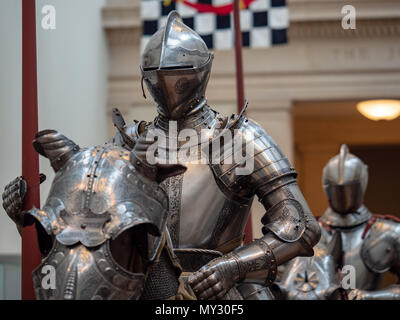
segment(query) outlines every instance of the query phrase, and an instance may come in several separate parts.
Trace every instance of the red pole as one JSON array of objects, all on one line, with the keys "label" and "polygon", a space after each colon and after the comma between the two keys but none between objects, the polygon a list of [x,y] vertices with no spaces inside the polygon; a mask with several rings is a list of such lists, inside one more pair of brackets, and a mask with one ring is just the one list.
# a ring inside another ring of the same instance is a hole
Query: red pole
[{"label": "red pole", "polygon": [[234,0],[234,23],[235,45],[235,51],[236,73],[236,77],[237,99],[237,107],[239,113],[244,104],[244,93],[243,72],[242,49],[242,34],[240,28],[240,3],[239,5],[240,0]]},{"label": "red pole", "polygon": [[[245,102],[244,95],[244,83],[243,70],[242,47],[242,35],[240,27],[240,0],[234,0],[234,23],[235,45],[235,50],[236,72],[236,77],[237,99],[237,108],[239,114]],[[245,228],[245,243],[250,242],[253,238],[252,231],[251,216],[250,212]]]},{"label": "red pole", "polygon": [[[33,206],[40,207],[39,158],[32,145],[32,141],[38,129],[37,90],[36,49],[36,37],[35,0],[22,0],[22,176],[27,181],[28,191],[24,203],[24,210],[30,210]],[[32,272],[40,263],[41,259],[35,226],[23,227],[22,233],[22,300],[31,300],[35,299],[32,277]]]}]

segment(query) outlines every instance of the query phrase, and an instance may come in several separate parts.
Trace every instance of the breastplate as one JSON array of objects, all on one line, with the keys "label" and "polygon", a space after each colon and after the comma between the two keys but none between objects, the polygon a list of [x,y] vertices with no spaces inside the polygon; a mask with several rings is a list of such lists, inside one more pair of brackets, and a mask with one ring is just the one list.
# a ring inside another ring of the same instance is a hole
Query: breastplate
[{"label": "breastplate", "polygon": [[[347,228],[340,229],[342,239],[344,256],[344,265],[350,265],[354,267],[356,272],[356,288],[360,289],[369,290],[376,290],[379,286],[381,278],[380,274],[373,272],[366,266],[361,255],[361,251],[364,241],[362,237],[363,233],[365,229],[366,223],[364,223],[358,226],[346,229]],[[329,234],[328,241],[329,241],[331,236]],[[324,232],[325,235],[328,234]]]},{"label": "breastplate", "polygon": [[165,189],[169,197],[170,207],[170,214],[168,225],[174,246],[180,248],[192,248],[217,249],[228,242],[236,238],[240,237],[243,233],[251,205],[252,199],[246,203],[241,203],[231,198],[222,191],[215,178],[210,167],[206,164],[189,164],[185,163],[187,170],[183,175],[167,179],[162,185]]},{"label": "breastplate", "polygon": [[[222,182],[216,179],[208,163],[199,163],[196,153],[191,152],[192,160],[178,161],[188,169],[182,175],[166,179],[161,185],[168,195],[169,199],[169,215],[168,226],[173,244],[175,248],[193,248],[221,250],[221,246],[242,236],[253,199],[237,199],[227,191],[223,191]],[[204,107],[181,123],[177,123],[177,135],[185,129],[196,130],[199,135],[201,129],[216,129],[213,134],[218,134],[218,128],[224,128],[225,119],[205,105],[199,105]],[[170,133],[171,127],[168,121],[158,118],[147,129],[158,131],[159,136],[172,137]],[[209,142],[208,138],[200,135],[194,144],[178,140],[177,145],[179,152],[186,150],[190,147],[192,151],[198,147],[202,150]],[[159,148],[163,150],[158,156],[161,161],[169,158],[172,149],[161,144]]]}]

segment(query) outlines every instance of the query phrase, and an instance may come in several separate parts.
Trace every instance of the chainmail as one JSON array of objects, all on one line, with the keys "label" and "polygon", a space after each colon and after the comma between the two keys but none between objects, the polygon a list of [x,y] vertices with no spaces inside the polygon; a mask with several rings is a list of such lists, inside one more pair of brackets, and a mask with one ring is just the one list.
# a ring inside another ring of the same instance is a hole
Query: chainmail
[{"label": "chainmail", "polygon": [[171,297],[176,295],[178,290],[179,285],[178,276],[177,272],[169,258],[168,254],[164,249],[159,257],[159,261],[151,269],[148,275],[143,293],[141,297],[142,300],[165,300]]}]

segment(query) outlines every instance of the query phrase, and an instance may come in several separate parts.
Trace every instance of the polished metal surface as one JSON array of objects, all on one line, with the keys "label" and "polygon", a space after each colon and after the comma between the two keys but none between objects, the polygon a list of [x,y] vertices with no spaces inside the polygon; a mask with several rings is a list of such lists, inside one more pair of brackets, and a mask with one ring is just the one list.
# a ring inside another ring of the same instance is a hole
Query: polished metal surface
[{"label": "polished metal surface", "polygon": [[[323,171],[323,186],[329,201],[330,206],[320,219],[322,234],[321,240],[316,248],[314,258],[295,258],[286,268],[281,283],[282,287],[286,292],[288,298],[313,299],[323,299],[327,297],[327,289],[338,287],[337,274],[330,264],[325,263],[330,259],[329,252],[320,249],[331,241],[333,236],[339,234],[342,241],[342,264],[354,267],[355,273],[355,289],[348,291],[349,299],[399,299],[399,285],[394,285],[383,289],[379,289],[383,273],[392,268],[392,271],[400,273],[396,268],[400,259],[400,223],[392,219],[373,216],[370,212],[362,203],[368,180],[367,166],[360,159],[349,153],[347,146],[342,144],[339,155],[335,156],[328,162]],[[299,274],[298,270],[303,270]]]},{"label": "polished metal surface", "polygon": [[[355,227],[347,229],[347,228],[340,230],[343,242],[343,248],[344,254],[343,258],[344,262],[344,265],[350,265],[354,267],[356,271],[356,280],[355,284],[356,288],[365,289],[372,289],[377,288],[380,284],[381,279],[380,275],[375,274],[368,269],[362,259],[360,255],[361,247],[363,243],[362,235],[365,228],[365,224]],[[325,233],[329,241],[331,236],[331,232]]]},{"label": "polished metal surface", "polygon": [[[204,266],[209,263],[214,259],[222,256],[221,252],[215,250],[203,249],[178,248],[173,251],[178,255],[180,264],[185,272],[181,276],[181,280],[186,283],[188,282],[188,279],[192,273],[197,271]],[[225,293],[221,293],[220,297],[225,300],[242,300],[243,298],[241,294],[235,286],[234,286]]]},{"label": "polished metal surface", "polygon": [[200,36],[193,30],[183,23],[181,16],[176,11],[172,11],[167,18],[166,25],[158,30],[150,39],[142,55],[142,69],[158,68],[199,67],[205,64],[208,60],[210,55],[207,46]]},{"label": "polished metal surface", "polygon": [[363,243],[361,250],[361,256],[366,266],[375,273],[384,273],[400,262],[400,223],[389,219],[384,219],[380,218],[374,223]]},{"label": "polished metal surface", "polygon": [[356,289],[347,290],[348,299],[353,300],[382,300],[400,299],[400,285],[396,284],[380,289],[383,272],[391,269],[395,274],[400,274],[398,267],[400,253],[399,255],[400,224],[388,218],[378,218],[369,230],[367,221],[355,226],[345,227],[330,225],[329,230],[325,229],[322,224],[322,236],[320,241],[314,249],[315,257],[302,257],[294,259],[286,266],[285,271],[279,284],[288,299],[317,299],[336,298],[329,294],[342,285],[338,281],[338,274],[336,269],[332,268],[331,258],[330,252],[326,250],[327,244],[331,243],[335,233],[341,235],[343,255],[342,260],[342,265],[353,266],[355,270],[355,283]]},{"label": "polished metal surface", "polygon": [[[305,217],[301,203],[299,201],[292,199],[285,199],[278,203],[268,210],[264,216],[262,222],[264,226],[264,230],[268,230],[272,232],[283,241],[292,242],[296,241],[301,238],[305,230]],[[286,212],[283,218],[282,216],[282,211]]]},{"label": "polished metal surface", "polygon": [[199,299],[223,299],[229,290],[233,288],[240,279],[240,274],[238,268],[238,261],[232,254],[228,254],[220,258],[217,258],[211,261],[194,273],[188,277],[188,282]]},{"label": "polished metal surface", "polygon": [[[69,157],[63,157],[63,162],[57,161],[56,173],[47,199],[42,209],[33,208],[29,213],[39,221],[47,233],[54,236],[53,248],[33,274],[36,292],[38,299],[139,299],[145,286],[147,268],[156,261],[165,243],[164,233],[168,212],[167,196],[157,183],[139,174],[136,162],[132,164],[131,153],[123,148],[113,145],[104,145],[80,149],[70,140],[57,132],[46,130],[37,135],[33,146],[52,161],[60,155],[69,153]],[[56,288],[48,291],[42,284],[45,274],[42,269],[51,267],[55,269]],[[141,267],[134,267],[140,261]],[[177,279],[177,274],[170,274]]]},{"label": "polished metal surface", "polygon": [[[382,216],[377,218],[371,228],[369,229],[360,249],[360,257],[366,270],[362,269],[361,270],[365,276],[364,282],[370,281],[372,285],[365,284],[361,283],[356,289],[349,292],[349,299],[366,300],[400,300],[400,284],[394,284],[381,289],[379,285],[383,273],[389,270],[399,277],[400,273],[400,222],[389,217]],[[368,280],[367,276],[372,279]]]},{"label": "polished metal surface", "polygon": [[371,213],[363,204],[352,214],[344,214],[336,212],[331,208],[327,208],[323,215],[321,216],[320,221],[325,224],[329,226],[340,227],[352,227],[357,226],[366,222],[371,218]]},{"label": "polished metal surface", "polygon": [[2,194],[2,198],[3,202],[2,204],[4,209],[9,217],[15,222],[19,231],[20,231],[23,225],[23,216],[22,214],[23,200],[25,197],[27,190],[27,184],[25,180],[21,177],[17,177],[6,185]]},{"label": "polished metal surface", "polygon": [[[245,246],[238,249],[239,257],[223,256],[202,269],[204,271],[212,269],[221,285],[211,296],[204,283],[200,285],[204,292],[198,292],[202,298],[220,298],[235,285],[235,281],[220,280],[228,271],[230,279],[257,281],[268,286],[275,278],[277,265],[285,262],[298,255],[313,255],[312,246],[319,241],[319,228],[310,211],[296,183],[296,172],[270,137],[257,123],[242,116],[227,118],[220,115],[205,105],[178,122],[178,133],[187,128],[199,129],[204,127],[212,129],[211,141],[198,139],[198,144],[212,143],[221,137],[224,129],[234,134],[233,138],[241,141],[243,149],[250,144],[256,151],[240,161],[254,161],[254,170],[244,175],[235,174],[234,169],[243,163],[228,163],[224,157],[236,151],[222,144],[216,149],[212,148],[208,159],[209,163],[200,163],[182,162],[188,169],[183,175],[165,180],[162,184],[169,197],[170,216],[168,225],[172,240],[175,247],[188,250],[203,249],[219,250],[224,247],[228,253],[240,244],[245,225],[253,198],[257,195],[266,208],[266,214],[263,219],[265,236],[259,241],[266,247],[270,246],[268,252],[253,246]],[[168,123],[160,116],[153,122],[148,125],[147,129],[160,130],[167,138],[169,128]],[[144,156],[147,148],[143,138],[139,137],[135,146],[136,154]],[[168,158],[168,147],[158,156]],[[210,162],[222,154],[222,162]],[[177,149],[186,147],[178,142]],[[235,275],[233,270],[240,270],[240,274]],[[276,253],[276,258],[268,258]],[[235,269],[234,261],[239,264]]]},{"label": "polished metal surface", "polygon": [[340,153],[331,159],[326,165],[323,170],[322,184],[331,207],[336,212],[345,214],[356,211],[361,206],[368,181],[368,167],[357,157],[349,152],[347,145],[342,145],[340,149]]},{"label": "polished metal surface", "polygon": [[[127,128],[121,119],[114,119],[119,131],[110,146],[100,150],[90,149],[84,152],[94,152],[93,157],[100,155],[94,168],[104,161],[103,154],[120,146],[129,150],[134,146],[131,158],[138,167],[138,174],[154,179],[163,172],[146,163],[146,151],[151,144],[139,135],[142,130],[147,133],[152,129],[159,130],[164,136],[168,136],[172,120],[177,120],[177,130],[193,129],[197,135],[201,129],[214,130],[209,136],[197,140],[195,145],[204,153],[204,145],[223,140],[223,144],[210,150],[204,163],[194,164],[190,159],[180,163],[189,169],[177,176],[167,178],[162,185],[168,197],[169,213],[168,226],[173,245],[181,249],[207,249],[223,252],[223,256],[215,258],[197,272],[191,282],[200,298],[238,298],[236,284],[241,281],[270,285],[276,277],[277,266],[299,255],[309,256],[313,254],[313,246],[319,241],[320,231],[296,182],[296,172],[274,141],[257,123],[241,114],[228,117],[221,116],[206,105],[205,94],[213,57],[199,35],[185,25],[177,12],[170,12],[166,25],[151,38],[142,55],[141,68],[143,79],[158,107],[159,116],[151,123],[141,125],[135,123]],[[97,185],[107,187],[114,192],[114,197],[120,200],[141,188],[142,184],[135,185],[137,177],[128,173],[123,159],[113,161],[114,168],[120,169],[121,173],[109,175],[106,179],[100,179],[95,168],[89,174],[87,183],[89,191],[85,191],[86,181],[68,192],[76,203],[84,203],[73,211],[64,203],[52,202],[41,211],[32,212],[42,219],[46,230],[53,230],[51,222],[55,224],[58,240],[67,243],[102,244],[122,230],[119,224],[113,225],[105,219],[97,219],[96,213],[107,215],[118,220],[125,207],[119,211],[113,198],[104,201],[92,193]],[[243,233],[254,196],[265,206],[263,237],[248,245],[242,246]],[[150,196],[140,217],[154,223],[151,207],[151,191],[158,192],[159,188],[143,184],[143,190]],[[233,133],[233,141],[240,141],[237,148],[229,148],[223,138],[225,133]],[[86,220],[93,222],[89,228],[93,234],[93,239],[77,228]],[[173,148],[161,150],[160,158],[165,161]],[[71,223],[72,233],[60,220],[64,215]],[[133,191],[123,185],[122,176],[132,185]],[[133,216],[128,225],[137,223],[138,215]],[[188,146],[183,143],[176,144],[186,152]],[[55,204],[56,219],[49,208]],[[86,176],[78,171],[77,178],[82,180]],[[213,160],[222,153],[223,157],[217,163]],[[226,161],[229,154],[234,156],[233,162]],[[104,234],[100,232],[103,221],[105,223]],[[71,212],[80,213],[80,217],[72,216]],[[255,152],[247,153],[248,147]],[[55,199],[60,197],[55,190]]]},{"label": "polished metal surface", "polygon": [[[295,171],[288,160],[283,154],[279,148],[268,134],[263,130],[261,126],[254,121],[243,116],[230,130],[234,132],[234,138],[235,142],[242,143],[243,152],[246,152],[246,145],[248,150],[253,149],[253,153],[242,159],[235,156],[236,151],[232,145],[223,146],[219,149],[213,150],[212,159],[220,158],[220,164],[213,165],[211,166],[215,174],[228,189],[240,196],[247,196],[246,192],[251,191],[246,189],[242,190],[243,187],[240,182],[248,180],[254,184],[261,184],[264,180],[267,186],[280,176],[296,175]],[[236,168],[244,163],[249,158],[254,161],[254,168],[246,174],[238,175]],[[274,189],[269,189],[264,192],[272,192]],[[281,185],[273,185],[278,188]],[[250,144],[254,148],[249,148]],[[260,197],[264,196],[260,193]]]},{"label": "polished metal surface", "polygon": [[242,282],[237,286],[237,290],[239,291],[242,296],[244,300],[275,300],[275,298],[273,294],[268,287],[263,284],[248,282]]},{"label": "polished metal surface", "polygon": [[166,25],[155,33],[150,39],[143,52],[141,62],[141,70],[144,81],[153,99],[157,103],[159,113],[169,119],[178,119],[190,111],[204,96],[210,73],[213,56],[208,50],[206,45],[199,35],[183,23],[182,19],[176,11],[172,11],[168,16]]},{"label": "polished metal surface", "polygon": [[225,195],[220,189],[216,181],[210,168],[207,164],[187,164],[188,171],[183,176],[182,190],[180,202],[179,247],[186,248],[202,248],[215,249],[227,242],[242,235],[251,205],[251,201],[242,204],[236,202]]},{"label": "polished metal surface", "polygon": [[[362,290],[373,291],[379,289],[381,282],[383,273],[399,262],[400,258],[399,244],[400,224],[389,219],[378,219],[373,225],[365,238],[362,237],[367,226],[367,222],[357,226],[349,228],[334,228],[341,233],[343,244],[343,264],[353,266],[356,271],[356,288]],[[329,241],[333,231],[323,231],[323,237]]]},{"label": "polished metal surface", "polygon": [[383,289],[371,291],[368,291],[359,289],[355,289],[349,292],[348,296],[349,300],[400,300],[400,285],[391,285]]},{"label": "polished metal surface", "polygon": [[[330,268],[316,260],[321,252],[323,260],[327,254],[317,249],[330,241],[335,233],[340,234],[342,241],[343,259],[343,265],[355,267],[355,285],[356,289],[347,291],[349,299],[400,299],[399,292],[400,285],[393,285],[379,290],[383,273],[390,270],[395,273],[399,274],[398,264],[400,259],[400,223],[385,216],[377,217],[372,215],[366,207],[362,205],[357,212],[344,215],[328,209],[320,219],[321,223],[322,236],[313,258],[295,258],[285,270],[283,285],[286,289],[290,298],[294,296],[301,297],[294,285],[294,278],[289,279],[292,272],[298,268],[308,269],[320,268],[322,273],[326,275],[333,274]],[[319,299],[324,297],[308,293],[303,295],[303,299]],[[330,288],[333,278],[327,279],[321,287]]]},{"label": "polished metal surface", "polygon": [[[172,123],[176,126],[178,132],[179,132],[185,129],[194,129],[200,134],[202,129],[210,129],[212,133],[212,131],[217,128],[220,128],[222,124],[225,120],[225,117],[219,115],[216,111],[212,110],[210,106],[208,106],[206,98],[202,98],[199,102],[195,104],[193,108],[186,116],[176,120]],[[170,119],[167,118],[160,114],[155,118],[153,123],[148,126],[148,130],[156,129],[160,129],[160,134],[164,133],[167,137],[170,129]],[[180,142],[182,145],[182,141],[177,141]]]},{"label": "polished metal surface", "polygon": [[130,162],[130,153],[117,147],[96,146],[81,151],[71,159],[57,172],[47,199],[42,210],[36,209],[31,210],[31,214],[39,220],[49,234],[54,233],[58,241],[65,245],[72,245],[80,242],[87,246],[96,246],[111,238],[115,238],[128,228],[144,223],[149,224],[149,231],[154,235],[160,235],[167,218],[167,199],[165,193],[156,183],[141,177],[136,173],[136,169]]},{"label": "polished metal surface", "polygon": [[134,146],[135,142],[139,136],[144,130],[146,126],[147,122],[145,121],[140,121],[134,120],[132,125],[127,126],[125,121],[122,115],[118,109],[114,107],[113,112],[113,116],[112,118],[114,126],[117,128],[118,132],[114,137],[109,140],[108,143],[116,144],[126,149],[131,150]]},{"label": "polished metal surface", "polygon": [[290,261],[287,265],[279,283],[279,287],[283,298],[291,300],[328,300],[337,298],[338,291],[342,290],[338,270],[340,266],[341,240],[339,232],[328,244],[323,238],[314,248],[314,257],[298,257]]},{"label": "polished metal surface", "polygon": [[376,290],[376,296],[390,296],[391,289],[378,290],[383,273],[396,265],[400,261],[399,240],[399,222],[389,219],[374,217],[362,203],[368,180],[367,166],[358,158],[350,153],[346,145],[342,145],[339,154],[328,162],[323,171],[323,186],[328,198],[330,206],[320,220],[321,224],[329,229],[323,232],[323,238],[329,240],[334,229],[340,231],[343,242],[343,256],[344,264],[353,266],[356,271],[356,290],[351,294],[351,298],[362,299],[367,298],[373,298]]},{"label": "polished metal surface", "polygon": [[277,262],[272,249],[263,239],[258,239],[245,246],[238,248],[232,252],[233,257],[235,258],[238,264],[238,273],[240,281],[251,280],[259,280],[261,283],[269,285],[275,280],[277,273]]},{"label": "polished metal surface", "polygon": [[[142,121],[133,121],[135,122],[131,125],[124,128],[125,134],[132,138],[133,141],[137,141],[136,140],[139,136],[141,132],[141,126],[146,122]],[[129,149],[129,148],[128,144],[127,146],[123,146],[127,149]],[[115,144],[115,141],[111,141],[109,142],[114,142]]]},{"label": "polished metal surface", "polygon": [[[144,273],[135,273],[129,272],[120,267],[113,259],[109,246],[109,242],[105,242],[99,247],[95,249],[87,247],[80,243],[73,246],[66,246],[55,240],[55,245],[50,253],[43,261],[33,272],[33,276],[36,298],[41,300],[123,300],[138,299],[142,294],[145,282],[145,277]],[[53,267],[55,271],[55,289],[50,289],[43,286],[42,282],[46,280],[47,272],[41,272],[47,268]]]},{"label": "polished metal surface", "polygon": [[[262,222],[264,226],[264,231],[268,230],[284,241],[291,242],[297,241],[302,235],[305,230],[305,217],[304,210],[309,210],[298,188],[293,186],[296,182],[296,172],[279,148],[268,134],[254,121],[244,117],[231,128],[234,132],[234,141],[241,141],[244,154],[249,146],[254,150],[253,154],[237,161],[235,156],[232,161],[226,161],[236,151],[230,146],[222,146],[219,150],[215,150],[211,157],[219,156],[220,164],[210,164],[214,174],[229,193],[245,203],[251,200],[255,193],[267,210]],[[249,159],[253,162],[254,166],[248,174],[237,175],[236,167],[241,167]],[[285,190],[284,192],[274,192],[280,189]]]},{"label": "polished metal surface", "polygon": [[[295,242],[302,236],[306,229],[306,214],[309,210],[295,182],[296,173],[289,162],[269,136],[254,121],[244,118],[235,126],[234,138],[241,140],[244,148],[252,143],[254,150],[254,171],[246,175],[236,175],[233,169],[242,163],[227,163],[225,157],[233,152],[232,148],[222,145],[212,152],[221,153],[221,162],[217,164],[199,164],[183,163],[188,169],[178,183],[171,183],[177,179],[166,179],[162,186],[168,186],[170,208],[174,208],[174,214],[169,218],[175,220],[172,228],[180,234],[174,235],[169,224],[172,239],[180,239],[173,244],[181,248],[200,248],[215,249],[235,238],[240,237],[243,231],[255,192],[259,197],[264,202],[268,210],[263,221],[265,225],[265,231],[271,231],[284,241]],[[210,121],[213,125],[212,129],[219,130],[221,124],[227,121]],[[192,124],[191,118],[199,118],[196,113],[184,120],[188,127]],[[215,120],[222,117],[213,111],[207,118],[213,115]],[[149,128],[157,128],[158,123],[149,124]],[[165,132],[167,128],[163,126],[159,129]],[[214,134],[215,139],[219,138],[218,134]],[[168,157],[168,153],[164,152],[164,156]],[[216,156],[212,153],[210,159]]]},{"label": "polished metal surface", "polygon": [[35,134],[35,138],[32,143],[36,151],[43,156],[49,159],[52,167],[54,170],[56,172],[61,169],[70,158],[75,154],[79,152],[79,146],[69,139],[60,133],[54,130],[43,130]]}]

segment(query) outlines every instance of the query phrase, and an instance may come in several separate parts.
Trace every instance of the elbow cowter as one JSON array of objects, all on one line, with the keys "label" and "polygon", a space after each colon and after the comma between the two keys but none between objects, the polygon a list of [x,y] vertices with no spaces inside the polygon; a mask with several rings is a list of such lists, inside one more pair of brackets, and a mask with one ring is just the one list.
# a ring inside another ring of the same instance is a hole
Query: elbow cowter
[{"label": "elbow cowter", "polygon": [[305,247],[306,251],[304,254],[306,256],[312,256],[313,254],[313,249],[312,249],[319,241],[321,237],[321,230],[319,224],[315,218],[313,217],[311,213],[308,214],[306,214],[305,219],[305,229],[300,240],[305,243],[306,249]]},{"label": "elbow cowter", "polygon": [[263,225],[263,233],[266,234],[271,232],[280,240],[287,243],[298,243],[297,247],[300,247],[300,252],[296,255],[309,256],[313,255],[313,247],[319,242],[321,235],[321,231],[318,222],[313,216],[303,196],[296,183],[292,181],[290,184],[283,186],[261,199],[261,201],[267,210],[261,221]]}]

